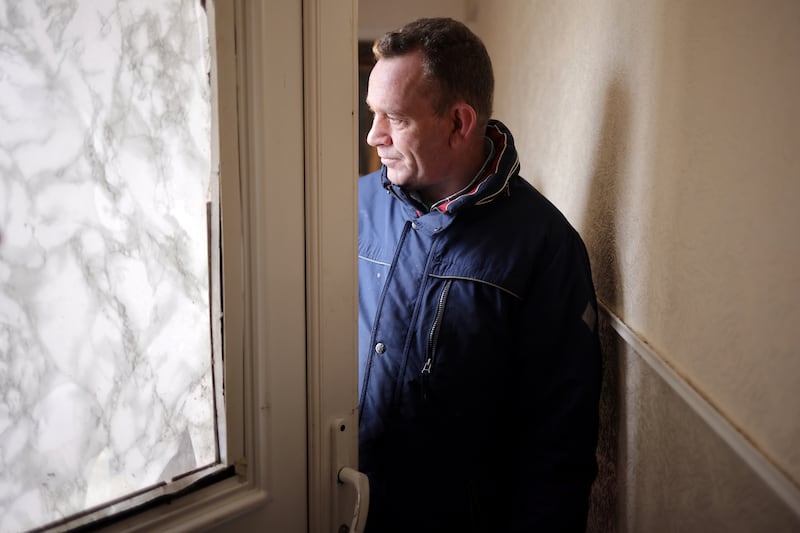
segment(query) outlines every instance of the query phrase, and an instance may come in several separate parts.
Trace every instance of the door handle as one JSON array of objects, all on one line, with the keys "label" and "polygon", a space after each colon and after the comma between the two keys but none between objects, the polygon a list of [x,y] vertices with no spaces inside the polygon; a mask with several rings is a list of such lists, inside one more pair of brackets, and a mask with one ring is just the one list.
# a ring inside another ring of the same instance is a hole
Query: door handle
[{"label": "door handle", "polygon": [[352,486],[356,494],[352,521],[348,533],[361,533],[367,518],[369,505],[369,481],[367,476],[361,472],[349,467],[342,467],[337,474],[337,480],[341,483]]},{"label": "door handle", "polygon": [[[355,455],[354,448],[356,437],[352,433],[357,426],[352,419],[336,418],[331,426],[332,436],[334,468],[336,484],[352,487],[355,492],[355,498],[351,522],[349,528],[347,524],[341,524],[338,531],[342,533],[362,533],[367,520],[369,505],[369,479],[365,474],[350,466]],[[342,509],[342,515],[346,516],[346,509]]]}]

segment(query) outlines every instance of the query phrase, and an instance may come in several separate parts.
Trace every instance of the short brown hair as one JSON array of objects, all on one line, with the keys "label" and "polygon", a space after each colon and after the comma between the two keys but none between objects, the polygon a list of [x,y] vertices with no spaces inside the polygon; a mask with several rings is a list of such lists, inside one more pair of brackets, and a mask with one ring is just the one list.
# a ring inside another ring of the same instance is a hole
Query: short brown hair
[{"label": "short brown hair", "polygon": [[442,114],[455,102],[462,99],[474,108],[481,126],[485,126],[492,114],[494,79],[491,60],[483,43],[465,24],[449,18],[423,18],[412,22],[396,30],[387,33],[374,43],[373,50],[376,60],[400,56],[419,51],[423,54],[424,77],[437,88],[439,94],[433,105],[437,114]]}]

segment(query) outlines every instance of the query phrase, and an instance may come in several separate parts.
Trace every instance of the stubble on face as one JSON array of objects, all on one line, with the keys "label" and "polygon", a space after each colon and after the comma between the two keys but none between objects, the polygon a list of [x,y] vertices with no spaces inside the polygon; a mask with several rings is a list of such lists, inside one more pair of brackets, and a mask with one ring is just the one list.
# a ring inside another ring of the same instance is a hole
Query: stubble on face
[{"label": "stubble on face", "polygon": [[435,114],[431,85],[424,79],[421,53],[413,53],[379,60],[370,77],[367,102],[375,115],[372,128],[367,139],[370,144],[376,147],[382,162],[386,167],[388,179],[394,184],[403,188],[417,191],[424,196],[435,196],[443,181],[447,181],[446,168],[443,163],[446,159],[449,133],[445,119]]}]

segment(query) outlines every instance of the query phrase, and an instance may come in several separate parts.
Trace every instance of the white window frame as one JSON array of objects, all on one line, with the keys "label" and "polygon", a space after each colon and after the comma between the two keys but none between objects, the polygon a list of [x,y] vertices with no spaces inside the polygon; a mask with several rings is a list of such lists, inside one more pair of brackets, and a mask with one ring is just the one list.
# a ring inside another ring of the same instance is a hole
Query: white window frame
[{"label": "white window frame", "polygon": [[225,422],[223,453],[236,468],[237,475],[113,524],[106,531],[228,531],[251,530],[280,532],[333,531],[348,517],[342,488],[336,484],[330,425],[335,418],[348,422],[347,450],[335,452],[355,466],[357,460],[356,271],[357,81],[356,56],[357,0],[276,0],[253,2],[246,0],[207,1],[213,37],[216,129],[219,133],[220,191],[224,301],[224,322]]}]

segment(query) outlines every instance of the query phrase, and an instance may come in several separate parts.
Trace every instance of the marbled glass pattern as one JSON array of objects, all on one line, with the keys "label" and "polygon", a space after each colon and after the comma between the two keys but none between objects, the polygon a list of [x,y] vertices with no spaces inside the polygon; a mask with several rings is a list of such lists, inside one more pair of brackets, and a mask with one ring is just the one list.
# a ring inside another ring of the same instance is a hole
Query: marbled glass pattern
[{"label": "marbled glass pattern", "polygon": [[20,531],[48,523],[216,461],[217,449],[212,388],[206,207],[210,175],[210,106],[208,30],[203,7],[195,0],[0,0],[0,532]]}]

